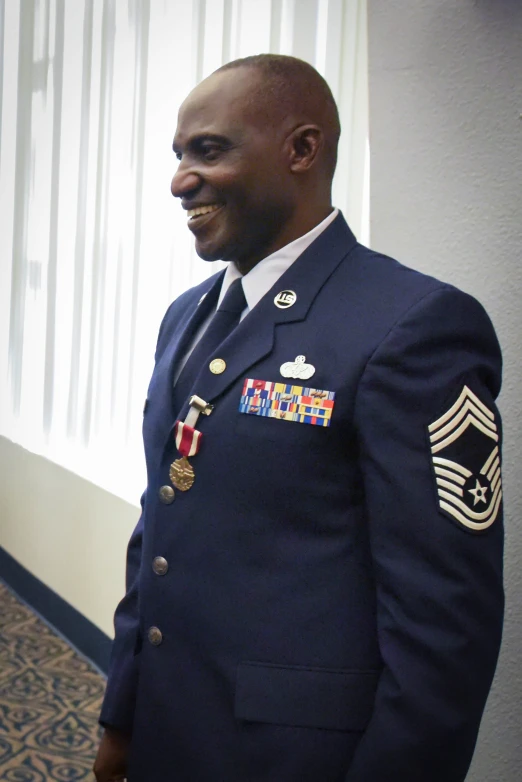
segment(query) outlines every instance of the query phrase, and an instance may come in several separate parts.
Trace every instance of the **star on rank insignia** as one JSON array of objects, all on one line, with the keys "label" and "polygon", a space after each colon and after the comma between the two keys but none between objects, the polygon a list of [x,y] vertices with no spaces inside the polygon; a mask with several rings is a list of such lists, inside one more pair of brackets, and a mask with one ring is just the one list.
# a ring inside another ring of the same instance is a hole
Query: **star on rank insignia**
[{"label": "star on rank insignia", "polygon": [[436,420],[428,426],[429,439],[439,505],[441,511],[470,530],[481,531],[490,527],[497,518],[502,498],[499,434],[494,412],[465,384],[456,401]]}]

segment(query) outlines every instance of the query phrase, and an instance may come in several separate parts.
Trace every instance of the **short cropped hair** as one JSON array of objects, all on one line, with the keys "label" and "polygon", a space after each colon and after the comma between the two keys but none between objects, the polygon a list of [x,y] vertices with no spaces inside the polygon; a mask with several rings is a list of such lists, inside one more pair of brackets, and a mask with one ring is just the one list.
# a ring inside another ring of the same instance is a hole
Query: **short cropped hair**
[{"label": "short cropped hair", "polygon": [[327,82],[312,65],[307,62],[292,56],[276,54],[258,54],[229,62],[219,68],[216,72],[221,72],[243,67],[252,68],[258,71],[263,78],[258,90],[254,96],[256,101],[268,103],[276,108],[282,116],[294,114],[303,116],[311,122],[320,118],[325,137],[325,161],[329,178],[333,177],[337,159],[337,150],[340,133],[340,124],[338,110],[333,94]]}]

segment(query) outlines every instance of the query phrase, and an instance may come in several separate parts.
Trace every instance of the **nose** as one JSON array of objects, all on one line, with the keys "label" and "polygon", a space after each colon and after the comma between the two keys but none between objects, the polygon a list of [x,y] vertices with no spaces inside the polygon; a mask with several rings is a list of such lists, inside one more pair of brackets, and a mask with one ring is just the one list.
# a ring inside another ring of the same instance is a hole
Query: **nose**
[{"label": "nose", "polygon": [[174,197],[182,198],[189,195],[195,191],[197,191],[201,184],[200,176],[181,161],[177,170],[173,177],[171,184],[171,192]]}]

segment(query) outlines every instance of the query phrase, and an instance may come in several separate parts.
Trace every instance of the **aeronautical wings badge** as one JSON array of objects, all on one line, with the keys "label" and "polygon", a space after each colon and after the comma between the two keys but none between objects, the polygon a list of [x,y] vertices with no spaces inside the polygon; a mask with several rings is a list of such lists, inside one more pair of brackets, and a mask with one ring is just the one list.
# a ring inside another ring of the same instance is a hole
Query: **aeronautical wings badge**
[{"label": "aeronautical wings badge", "polygon": [[482,531],[491,526],[497,518],[502,497],[499,443],[499,435],[494,413],[465,385],[457,400],[450,408],[428,427],[429,438],[440,510],[472,531]]}]

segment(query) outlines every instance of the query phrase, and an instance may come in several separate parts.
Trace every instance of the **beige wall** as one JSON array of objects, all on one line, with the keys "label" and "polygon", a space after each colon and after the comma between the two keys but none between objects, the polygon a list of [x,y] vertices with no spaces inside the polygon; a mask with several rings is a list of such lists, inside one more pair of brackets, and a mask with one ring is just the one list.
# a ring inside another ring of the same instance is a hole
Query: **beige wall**
[{"label": "beige wall", "polygon": [[20,563],[111,637],[113,633],[112,620],[114,609],[124,590],[124,561],[127,542],[139,516],[139,509],[48,460],[33,454],[0,436],[0,545]]}]

